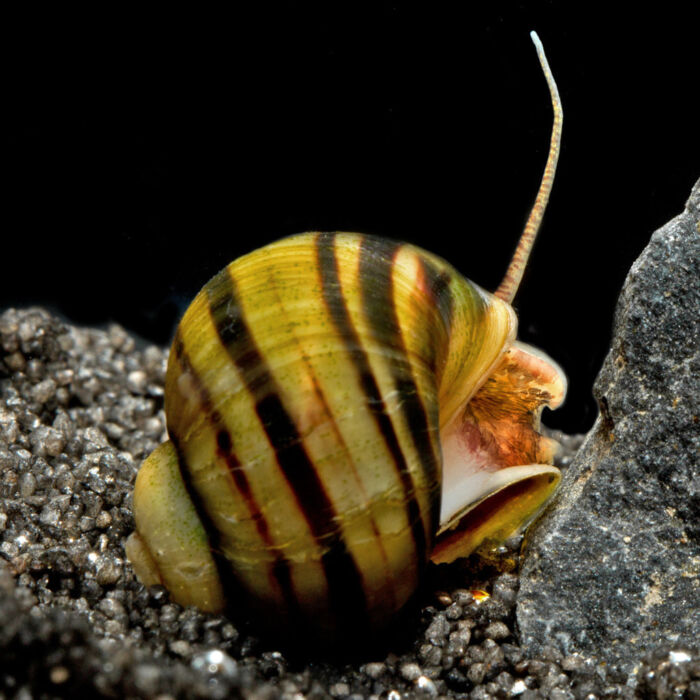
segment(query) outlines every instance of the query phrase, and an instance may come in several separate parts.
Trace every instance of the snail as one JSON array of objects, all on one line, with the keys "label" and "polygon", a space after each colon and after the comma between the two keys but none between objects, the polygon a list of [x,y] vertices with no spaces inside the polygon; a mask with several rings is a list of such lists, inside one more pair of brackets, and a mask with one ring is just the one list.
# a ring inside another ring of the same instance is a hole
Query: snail
[{"label": "snail", "polygon": [[166,373],[165,410],[169,438],[143,462],[136,480],[133,501],[136,530],[127,541],[126,552],[141,583],[165,585],[176,602],[209,611],[241,606],[268,628],[305,630],[320,639],[388,627],[418,589],[429,562],[450,562],[488,543],[501,541],[529,523],[553,494],[560,475],[552,463],[557,443],[539,434],[541,408],[559,406],[567,389],[563,371],[546,355],[515,340],[517,320],[512,304],[551,190],[561,139],[562,108],[542,46],[534,31],[532,36],[551,94],[554,118],[549,157],[533,209],[502,284],[493,295],[480,288],[439,257],[414,246],[364,234],[315,232],[287,237],[236,259],[206,284],[189,307],[176,330]]}]

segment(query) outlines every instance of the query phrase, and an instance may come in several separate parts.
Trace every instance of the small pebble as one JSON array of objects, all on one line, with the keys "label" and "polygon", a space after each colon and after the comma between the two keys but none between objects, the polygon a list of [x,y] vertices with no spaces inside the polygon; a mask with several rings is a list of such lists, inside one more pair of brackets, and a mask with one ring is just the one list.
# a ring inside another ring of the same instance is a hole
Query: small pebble
[{"label": "small pebble", "polygon": [[108,558],[102,557],[98,561],[95,567],[95,576],[97,583],[103,586],[108,586],[117,583],[121,575],[121,569],[114,560]]},{"label": "small pebble", "polygon": [[451,596],[447,593],[443,592],[439,592],[436,596],[437,600],[442,606],[447,607],[453,603]]},{"label": "small pebble", "polygon": [[471,591],[466,590],[462,589],[458,589],[453,593],[452,597],[455,603],[461,606],[468,606],[474,602],[474,597]]},{"label": "small pebble", "polygon": [[363,668],[364,671],[370,678],[377,679],[386,672],[386,664],[379,662],[371,662],[364,665]]},{"label": "small pebble", "polygon": [[438,613],[430,624],[425,633],[425,637],[434,644],[442,645],[446,637],[450,630],[450,625],[446,618],[442,615]]},{"label": "small pebble", "polygon": [[134,684],[138,691],[146,697],[155,697],[159,689],[161,677],[161,669],[156,664],[146,663],[137,665],[134,669],[133,674]]},{"label": "small pebble", "polygon": [[112,517],[108,511],[101,511],[98,515],[95,520],[95,524],[97,528],[103,529],[107,528],[112,522]]},{"label": "small pebble", "polygon": [[70,673],[66,667],[62,666],[55,666],[50,669],[49,676],[52,683],[59,685],[65,683],[70,677]]},{"label": "small pebble", "polygon": [[480,662],[475,662],[468,667],[466,674],[468,679],[475,685],[480,685],[483,681],[485,677],[486,671],[486,665]]},{"label": "small pebble", "polygon": [[136,370],[129,373],[127,377],[127,388],[132,392],[136,394],[144,394],[146,391],[148,378],[146,372],[140,370]]},{"label": "small pebble", "polygon": [[437,688],[433,680],[425,676],[421,676],[416,679],[415,684],[417,689],[426,693],[430,696],[433,697],[437,696],[438,693]]},{"label": "small pebble", "polygon": [[580,670],[585,666],[585,661],[584,657],[579,654],[572,654],[565,657],[562,661],[561,666],[563,670],[568,672]]},{"label": "small pebble", "polygon": [[340,698],[344,698],[350,694],[350,688],[349,684],[342,682],[338,682],[330,686],[329,690],[330,694],[334,697]]},{"label": "small pebble", "polygon": [[18,351],[4,357],[5,365],[12,371],[16,372],[20,372],[24,370],[26,366],[26,362],[24,357],[21,352]]},{"label": "small pebble", "polygon": [[24,473],[20,478],[19,484],[20,488],[20,496],[25,499],[28,498],[34,494],[37,484],[36,479],[32,473]]},{"label": "small pebble", "polygon": [[54,395],[57,387],[55,382],[52,378],[47,378],[33,387],[31,391],[31,399],[37,402],[43,404],[49,401]]},{"label": "small pebble", "polygon": [[169,648],[171,652],[178,656],[184,657],[188,655],[191,649],[191,645],[187,641],[183,640],[175,640],[169,644]]},{"label": "small pebble", "polygon": [[40,514],[40,521],[44,524],[53,526],[57,525],[61,517],[61,513],[57,506],[45,506],[42,510]]},{"label": "small pebble", "polygon": [[484,636],[490,639],[497,640],[507,639],[511,633],[507,626],[500,621],[489,624],[484,631]]},{"label": "small pebble", "polygon": [[462,616],[463,612],[461,606],[456,603],[452,603],[445,611],[445,616],[448,620],[453,621],[458,620]]},{"label": "small pebble", "polygon": [[422,673],[421,667],[414,663],[406,663],[401,666],[400,670],[401,676],[407,680],[412,681],[417,680]]}]

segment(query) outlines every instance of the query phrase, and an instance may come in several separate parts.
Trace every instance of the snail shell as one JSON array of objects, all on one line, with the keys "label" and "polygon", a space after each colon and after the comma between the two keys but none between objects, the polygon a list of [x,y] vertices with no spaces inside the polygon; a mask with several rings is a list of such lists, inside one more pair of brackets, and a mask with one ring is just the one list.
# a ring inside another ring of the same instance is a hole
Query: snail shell
[{"label": "snail shell", "polygon": [[320,638],[387,626],[417,590],[430,558],[441,563],[465,555],[484,542],[506,537],[531,519],[556,487],[560,473],[550,465],[556,444],[538,434],[541,407],[563,401],[565,380],[560,370],[542,354],[515,342],[517,319],[510,305],[465,279],[449,263],[413,245],[352,233],[308,233],[286,238],[237,259],[213,278],[196,297],[177,328],[166,375],[165,406],[169,439],[142,464],[133,493],[136,530],[127,543],[127,553],[143,583],[163,583],[177,602],[220,611],[227,599],[274,628],[302,625]]}]

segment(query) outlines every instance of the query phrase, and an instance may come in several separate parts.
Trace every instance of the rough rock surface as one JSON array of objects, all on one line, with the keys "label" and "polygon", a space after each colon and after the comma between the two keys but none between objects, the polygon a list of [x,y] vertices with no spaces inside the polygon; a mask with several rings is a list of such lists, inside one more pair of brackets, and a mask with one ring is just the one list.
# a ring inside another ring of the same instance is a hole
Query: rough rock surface
[{"label": "rough rock surface", "polygon": [[700,180],[691,194],[685,212],[657,231],[628,275],[616,311],[613,344],[593,390],[602,412],[564,477],[558,501],[530,533],[523,564],[517,607],[517,620],[523,645],[533,655],[546,644],[554,644],[564,653],[593,653],[608,664],[610,678],[624,679],[627,674],[641,673],[636,667],[642,654],[663,643],[697,645],[700,640]]}]

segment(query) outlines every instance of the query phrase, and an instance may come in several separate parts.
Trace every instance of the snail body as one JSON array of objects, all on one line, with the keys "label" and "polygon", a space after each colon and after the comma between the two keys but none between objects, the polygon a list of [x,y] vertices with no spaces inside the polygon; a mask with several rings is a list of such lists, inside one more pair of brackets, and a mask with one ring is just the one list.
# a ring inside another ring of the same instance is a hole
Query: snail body
[{"label": "snail body", "polygon": [[205,285],[180,321],[170,353],[165,387],[165,411],[169,439],[147,458],[139,471],[134,492],[136,531],[127,541],[127,553],[141,582],[164,584],[177,602],[214,612],[225,606],[244,607],[267,627],[302,627],[318,638],[386,628],[418,588],[429,560],[446,562],[469,553],[485,542],[505,538],[531,520],[556,488],[560,472],[550,465],[557,445],[537,432],[541,407],[559,405],[567,387],[562,371],[544,355],[516,342],[517,319],[507,296],[484,292],[442,259],[412,245],[355,233],[305,233],[277,241],[235,260]]}]

